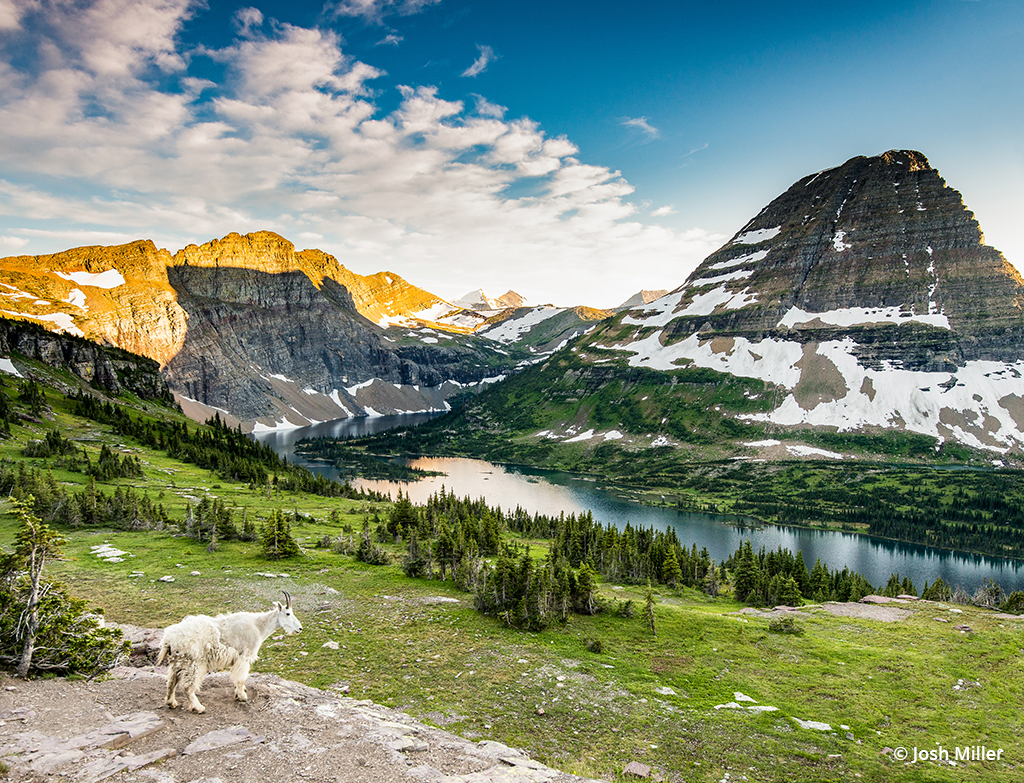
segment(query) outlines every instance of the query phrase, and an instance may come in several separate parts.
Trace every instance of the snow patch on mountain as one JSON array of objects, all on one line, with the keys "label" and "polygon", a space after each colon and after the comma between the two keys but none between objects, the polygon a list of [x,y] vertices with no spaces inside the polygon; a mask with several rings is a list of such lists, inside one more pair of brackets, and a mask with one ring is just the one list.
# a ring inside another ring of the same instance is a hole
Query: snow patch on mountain
[{"label": "snow patch on mountain", "polygon": [[[739,418],[788,426],[809,425],[835,428],[844,432],[870,427],[891,428],[898,425],[907,430],[1002,453],[1014,447],[1024,446],[1024,436],[1016,419],[1024,402],[1024,360],[1011,364],[989,361],[971,361],[950,371],[934,372],[904,369],[886,362],[879,368],[862,366],[855,355],[859,347],[851,338],[817,344],[767,338],[753,342],[741,337],[720,337],[709,339],[697,333],[670,345],[663,345],[660,331],[624,346],[605,345],[634,354],[628,358],[628,365],[666,371],[690,365],[780,385],[789,392],[773,412],[743,415]],[[814,396],[802,393],[801,380],[820,382],[821,367],[836,375],[829,394]]]},{"label": "snow patch on mountain", "polygon": [[488,339],[505,344],[517,342],[527,333],[541,323],[564,312],[566,308],[560,308],[548,306],[541,306],[532,309],[522,315],[517,315],[502,322],[492,327],[487,327],[477,333]]},{"label": "snow patch on mountain", "polygon": [[17,317],[38,321],[49,322],[55,324],[56,330],[65,333],[80,337],[85,337],[84,333],[74,322],[71,316],[66,313],[55,313],[42,315],[4,310],[0,310],[0,313]]},{"label": "snow patch on mountain", "polygon": [[753,264],[759,262],[768,256],[769,250],[761,250],[756,252],[725,261],[715,263],[708,267],[708,269],[725,269],[745,264]]},{"label": "snow patch on mountain", "polygon": [[908,312],[901,305],[883,308],[865,308],[859,307],[841,308],[821,313],[811,313],[793,305],[778,323],[779,327],[793,328],[818,320],[824,324],[847,327],[878,324],[918,322],[950,330],[948,318],[941,313],[915,314],[912,310]]},{"label": "snow patch on mountain", "polygon": [[758,244],[775,238],[781,231],[781,226],[772,228],[753,230],[742,233],[733,240],[731,244]]},{"label": "snow patch on mountain", "polygon": [[105,289],[113,289],[126,283],[125,279],[119,270],[114,268],[98,273],[83,271],[68,273],[58,271],[52,272],[57,276],[80,285],[95,287]]},{"label": "snow patch on mountain", "polygon": [[86,296],[82,289],[76,288],[70,292],[68,296],[64,301],[73,306],[86,312],[88,311],[88,307],[86,303]]},{"label": "snow patch on mountain", "polygon": [[697,286],[701,286],[714,285],[735,280],[748,278],[754,270],[749,269],[734,271],[708,278],[691,279],[688,285]]}]

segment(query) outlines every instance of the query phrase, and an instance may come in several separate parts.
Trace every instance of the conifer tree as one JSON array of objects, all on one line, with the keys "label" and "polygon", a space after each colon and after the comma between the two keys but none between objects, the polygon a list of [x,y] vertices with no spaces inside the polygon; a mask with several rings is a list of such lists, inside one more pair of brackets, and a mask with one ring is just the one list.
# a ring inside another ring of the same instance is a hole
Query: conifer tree
[{"label": "conifer tree", "polygon": [[673,546],[669,546],[668,550],[662,565],[662,581],[673,588],[677,587],[682,580],[683,576],[681,568]]},{"label": "conifer tree", "polygon": [[17,677],[26,678],[31,665],[39,623],[39,605],[41,598],[41,575],[47,559],[60,559],[61,547],[65,540],[31,512],[33,498],[31,494],[25,501],[13,500],[15,512],[20,521],[14,554],[6,558],[4,572],[9,575],[17,570],[19,565],[27,569],[30,585],[25,612],[27,620],[25,636],[20,659],[16,669]]},{"label": "conifer tree", "polygon": [[779,604],[789,606],[800,606],[802,599],[801,593],[798,585],[795,579],[791,576],[780,576],[779,592],[776,599]]},{"label": "conifer tree", "polygon": [[645,596],[644,621],[646,626],[653,636],[657,636],[654,610],[655,600],[650,581],[648,581]]},{"label": "conifer tree", "polygon": [[286,559],[300,555],[301,551],[291,535],[289,523],[281,510],[277,509],[273,513],[270,520],[264,525],[261,537],[261,545],[264,556],[272,560]]},{"label": "conifer tree", "polygon": [[19,392],[19,397],[21,401],[25,403],[31,416],[38,418],[42,417],[45,411],[46,405],[45,397],[41,386],[32,379],[25,379],[21,385]]},{"label": "conifer tree", "polygon": [[831,593],[828,571],[821,562],[819,557],[811,571],[809,588],[810,590],[810,597],[817,602],[822,602],[830,599]]},{"label": "conifer tree", "polygon": [[743,602],[748,600],[749,596],[756,591],[759,573],[749,540],[745,540],[741,546],[733,575],[733,587],[736,600]]},{"label": "conifer tree", "polygon": [[583,614],[591,615],[597,613],[597,604],[595,598],[597,588],[595,571],[585,562],[580,565],[577,575],[577,592],[576,603],[579,611]]}]

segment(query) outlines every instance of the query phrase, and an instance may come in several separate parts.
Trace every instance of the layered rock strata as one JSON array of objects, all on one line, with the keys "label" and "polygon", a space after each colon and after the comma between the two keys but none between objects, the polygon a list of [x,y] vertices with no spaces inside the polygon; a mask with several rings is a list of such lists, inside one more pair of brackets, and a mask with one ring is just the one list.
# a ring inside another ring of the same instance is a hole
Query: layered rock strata
[{"label": "layered rock strata", "polygon": [[1024,280],[996,249],[986,246],[976,218],[920,152],[894,150],[875,157],[857,157],[836,168],[804,177],[771,203],[692,273],[684,285],[662,298],[624,314],[593,338],[596,344],[630,352],[629,364],[667,370],[690,364],[777,384],[775,410],[758,418],[777,424],[825,426],[843,431],[867,428],[900,428],[1000,451],[1024,447]]}]

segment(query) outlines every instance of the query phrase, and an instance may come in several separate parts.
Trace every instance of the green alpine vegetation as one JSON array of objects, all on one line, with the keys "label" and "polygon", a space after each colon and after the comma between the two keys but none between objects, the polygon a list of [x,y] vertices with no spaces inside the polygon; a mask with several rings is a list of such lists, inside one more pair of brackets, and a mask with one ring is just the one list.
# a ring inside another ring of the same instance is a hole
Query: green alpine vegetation
[{"label": "green alpine vegetation", "polygon": [[[767,431],[764,425],[739,421],[735,415],[768,410],[775,391],[764,383],[697,368],[663,372],[628,367],[612,352],[587,348],[588,363],[571,350],[560,352],[547,361],[465,401],[463,407],[416,428],[391,431],[334,446],[335,452],[464,456],[589,474],[615,486],[640,488],[671,499],[681,509],[737,514],[769,523],[843,530],[943,548],[1006,557],[1024,558],[1024,471],[992,467],[988,459],[954,443],[937,444],[934,438],[907,432],[841,433],[822,431]],[[856,455],[857,459],[754,461],[750,444],[769,440]]]},{"label": "green alpine vegetation", "polygon": [[[128,395],[83,403],[84,387],[54,389],[55,371],[36,366],[44,416],[32,417],[10,381],[0,387],[11,414],[11,437],[0,441],[1,490],[9,500],[0,516],[0,547],[16,558],[25,514],[33,515],[62,537],[60,560],[47,559],[42,578],[67,585],[58,606],[74,615],[85,603],[102,608],[108,621],[163,627],[188,613],[263,608],[285,588],[295,596],[303,634],[264,646],[258,669],[393,706],[469,737],[503,741],[565,771],[613,780],[631,759],[652,765],[665,780],[712,781],[745,775],[752,780],[958,780],[964,768],[907,767],[884,749],[984,744],[1009,750],[999,762],[971,762],[971,780],[1002,781],[1020,772],[1011,751],[1022,726],[1014,700],[1024,686],[1019,664],[1024,620],[978,607],[979,603],[1020,610],[1022,598],[988,593],[956,605],[940,584],[925,591],[938,602],[898,605],[908,613],[899,623],[830,614],[806,601],[852,598],[865,588],[852,573],[805,568],[795,553],[739,551],[721,564],[667,532],[605,528],[586,515],[549,517],[440,493],[420,507],[401,497],[395,502],[307,477],[216,420],[197,426],[171,407]],[[737,600],[737,587],[750,605],[771,605],[782,599],[806,605],[800,614],[760,614]],[[720,709],[739,692],[776,711]],[[803,728],[796,719],[826,722],[831,731]],[[885,590],[914,590],[896,575]],[[120,550],[121,556],[100,558],[100,545]],[[24,587],[27,575],[21,563],[13,568]]]}]

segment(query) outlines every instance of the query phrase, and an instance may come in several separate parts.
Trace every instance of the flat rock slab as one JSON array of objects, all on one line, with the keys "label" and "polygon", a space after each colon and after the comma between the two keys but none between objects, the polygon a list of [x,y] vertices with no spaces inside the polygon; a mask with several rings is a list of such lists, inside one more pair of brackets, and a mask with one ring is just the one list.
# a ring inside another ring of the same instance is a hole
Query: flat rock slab
[{"label": "flat rock slab", "polygon": [[897,598],[871,594],[873,595],[863,596],[858,603],[869,604],[904,603],[908,603],[908,599],[904,597]]},{"label": "flat rock slab", "polygon": [[216,730],[200,737],[184,748],[182,755],[190,755],[238,744],[244,742],[260,743],[264,741],[265,737],[255,735],[246,728],[241,726],[233,726],[228,728]]},{"label": "flat rock slab", "polygon": [[[825,611],[837,616],[870,619],[885,622],[899,622],[914,614],[912,610],[899,608],[895,606],[883,605],[873,602],[867,602],[866,598],[879,598],[875,596],[867,596],[859,602],[834,603],[832,602],[823,604],[821,608]],[[896,599],[884,599],[885,603],[891,603]]]},{"label": "flat rock slab", "polygon": [[139,756],[127,755],[99,758],[80,767],[75,776],[75,780],[85,783],[97,783],[122,772],[137,770],[149,765],[175,756],[178,752],[173,748],[164,748]]},{"label": "flat rock slab", "polygon": [[[201,695],[208,712],[201,715],[163,705],[167,669],[148,667],[114,669],[105,681],[32,680],[18,683],[15,691],[0,690],[0,715],[9,715],[19,733],[0,731],[0,755],[11,769],[3,783],[35,783],[44,777],[76,783],[151,779],[157,783],[249,783],[256,780],[273,783],[598,783],[545,766],[518,749],[492,740],[473,741],[422,723],[407,714],[365,701],[359,701],[258,672],[249,676],[249,702],[237,702],[227,673],[207,676]],[[132,772],[158,762],[159,768],[150,772]],[[100,747],[125,742],[125,747]],[[45,745],[51,753],[39,754]]]},{"label": "flat rock slab", "polygon": [[636,777],[645,778],[649,778],[652,770],[650,766],[637,761],[631,761],[623,770],[623,775],[628,775]]},{"label": "flat rock slab", "polygon": [[[122,716],[109,723],[87,733],[64,739],[55,738],[39,730],[12,735],[0,749],[0,753],[10,760],[15,770],[22,769],[30,774],[43,775],[65,774],[65,768],[75,767],[76,778],[93,783],[129,768],[136,769],[176,753],[173,749],[163,749],[158,756],[148,760],[135,757],[133,763],[119,759],[120,749],[137,740],[141,740],[165,728],[166,724],[161,717],[152,712],[140,712]],[[39,718],[33,709],[22,712],[25,722],[37,722]]]},{"label": "flat rock slab", "polygon": [[804,720],[794,717],[792,719],[802,728],[806,729],[831,732],[832,728],[830,724],[822,722],[810,720]]}]

